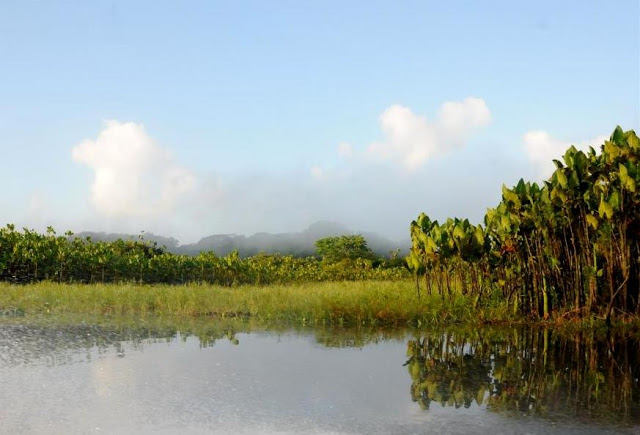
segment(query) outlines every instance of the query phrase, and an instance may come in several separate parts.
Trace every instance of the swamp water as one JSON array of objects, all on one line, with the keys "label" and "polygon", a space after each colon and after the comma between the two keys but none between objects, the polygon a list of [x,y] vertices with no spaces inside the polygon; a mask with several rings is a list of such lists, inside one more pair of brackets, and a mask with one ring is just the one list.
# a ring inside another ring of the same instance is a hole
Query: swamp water
[{"label": "swamp water", "polygon": [[562,337],[548,330],[525,328],[497,328],[413,330],[256,328],[247,323],[216,320],[175,320],[119,318],[0,318],[0,433],[296,433],[376,434],[450,433],[525,434],[550,433],[640,433],[640,343],[636,337],[594,338],[588,333]]}]

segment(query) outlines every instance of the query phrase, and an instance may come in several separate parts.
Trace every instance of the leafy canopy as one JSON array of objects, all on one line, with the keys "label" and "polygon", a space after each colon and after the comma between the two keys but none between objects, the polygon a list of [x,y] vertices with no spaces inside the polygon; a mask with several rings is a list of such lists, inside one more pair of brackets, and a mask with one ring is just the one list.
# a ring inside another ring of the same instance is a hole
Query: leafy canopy
[{"label": "leafy canopy", "polygon": [[325,262],[334,263],[344,260],[353,260],[361,258],[366,259],[372,259],[376,256],[367,245],[365,238],[360,235],[342,235],[344,236],[329,237],[317,240],[315,244],[317,249],[317,255],[321,257]]}]

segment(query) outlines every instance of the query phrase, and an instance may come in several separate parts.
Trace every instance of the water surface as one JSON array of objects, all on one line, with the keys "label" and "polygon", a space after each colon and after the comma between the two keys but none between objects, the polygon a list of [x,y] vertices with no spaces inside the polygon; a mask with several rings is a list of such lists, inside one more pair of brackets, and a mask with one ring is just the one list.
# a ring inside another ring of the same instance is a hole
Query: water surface
[{"label": "water surface", "polygon": [[549,331],[525,328],[420,330],[390,330],[293,329],[261,330],[246,324],[207,320],[190,322],[128,319],[0,319],[0,422],[4,433],[395,433],[505,433],[640,433],[640,347],[633,337],[595,339],[586,333],[562,338]]}]

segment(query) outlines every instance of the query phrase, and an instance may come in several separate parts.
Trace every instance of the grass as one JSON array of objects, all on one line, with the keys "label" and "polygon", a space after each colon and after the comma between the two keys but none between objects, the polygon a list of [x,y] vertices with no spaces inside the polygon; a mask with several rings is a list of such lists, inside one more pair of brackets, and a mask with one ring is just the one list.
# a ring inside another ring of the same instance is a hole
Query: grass
[{"label": "grass", "polygon": [[226,287],[196,284],[183,286],[120,284],[76,285],[45,282],[23,286],[0,284],[0,313],[50,313],[54,314],[71,313],[129,315],[159,315],[237,317],[248,317],[264,323],[285,322],[303,325],[377,325],[414,326],[463,322],[513,321],[506,306],[497,303],[474,310],[472,300],[458,294],[452,301],[445,301],[439,296],[416,298],[414,283],[407,281],[393,282],[363,281],[359,282],[308,283],[288,285]]},{"label": "grass", "polygon": [[[43,314],[58,314],[127,315],[141,317],[164,316],[200,318],[231,318],[250,319],[253,323],[265,325],[316,326],[353,326],[418,327],[426,325],[509,323],[534,323],[568,331],[590,330],[606,328],[604,321],[593,317],[580,318],[558,315],[547,321],[534,321],[512,313],[511,309],[498,297],[485,299],[483,305],[475,308],[472,299],[456,292],[452,300],[444,300],[439,295],[416,297],[414,283],[410,281],[350,281],[344,282],[304,283],[284,285],[225,287],[221,286],[192,284],[183,286],[158,285],[116,284],[75,285],[44,282],[22,286],[0,283],[0,315]],[[640,334],[640,317],[621,317],[615,323],[616,328]]]}]

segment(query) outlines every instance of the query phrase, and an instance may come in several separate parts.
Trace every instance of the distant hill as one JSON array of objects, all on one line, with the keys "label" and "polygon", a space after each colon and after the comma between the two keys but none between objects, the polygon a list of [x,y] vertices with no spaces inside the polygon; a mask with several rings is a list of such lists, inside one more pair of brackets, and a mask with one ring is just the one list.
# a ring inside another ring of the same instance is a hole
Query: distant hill
[{"label": "distant hill", "polygon": [[[371,232],[355,232],[340,224],[333,222],[321,221],[313,224],[301,232],[282,233],[276,234],[263,232],[248,236],[233,234],[218,234],[205,237],[196,243],[180,245],[177,239],[148,233],[143,234],[144,239],[153,242],[157,242],[159,246],[165,246],[169,252],[183,254],[196,255],[200,252],[213,250],[217,255],[226,255],[236,249],[242,257],[254,255],[261,252],[300,256],[309,256],[315,254],[315,242],[321,238],[341,235],[360,234],[366,239],[369,247],[377,254],[381,256],[388,256],[389,251],[401,249],[401,255],[405,255],[410,247],[410,241],[396,242]],[[80,237],[90,236],[93,241],[111,241],[119,239],[128,240],[138,240],[140,236],[134,235],[97,232],[83,232],[76,235]]]}]

